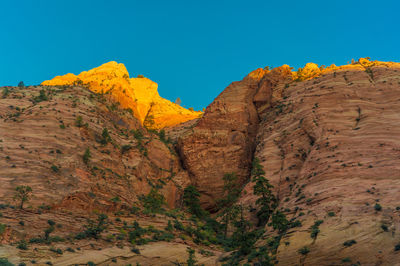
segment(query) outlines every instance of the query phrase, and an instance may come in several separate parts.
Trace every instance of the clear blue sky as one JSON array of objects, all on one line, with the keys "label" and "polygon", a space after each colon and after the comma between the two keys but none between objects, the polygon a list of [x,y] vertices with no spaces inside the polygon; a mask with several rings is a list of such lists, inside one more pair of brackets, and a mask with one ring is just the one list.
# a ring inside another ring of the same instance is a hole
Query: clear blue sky
[{"label": "clear blue sky", "polygon": [[309,62],[327,65],[334,63],[338,65],[366,56],[385,61],[400,61],[400,22],[399,18],[400,4],[398,0],[362,0],[304,1],[231,0],[227,1],[209,0],[198,1],[150,0],[113,1],[57,0],[46,1],[34,0],[28,1],[0,0],[0,85],[15,85],[22,80],[27,84],[37,84],[54,76],[71,72],[76,74],[112,60],[124,63],[132,76],[142,74],[158,83],[160,95],[173,101],[180,96],[183,105],[197,109],[207,106],[230,82],[241,79],[249,72],[259,67],[287,64],[297,68]]}]

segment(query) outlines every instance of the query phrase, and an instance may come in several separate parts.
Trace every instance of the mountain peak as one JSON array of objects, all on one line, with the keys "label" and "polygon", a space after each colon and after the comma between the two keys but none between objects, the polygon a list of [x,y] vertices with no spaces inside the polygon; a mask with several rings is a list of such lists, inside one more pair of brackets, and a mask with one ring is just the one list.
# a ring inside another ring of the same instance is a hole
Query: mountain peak
[{"label": "mountain peak", "polygon": [[83,71],[78,76],[70,73],[62,76],[57,76],[50,80],[44,81],[41,85],[53,86],[58,85],[85,85],[92,91],[96,93],[109,93],[120,103],[123,108],[131,109],[133,113],[140,121],[144,125],[150,128],[158,129],[179,124],[197,118],[202,115],[203,112],[188,110],[159,96],[157,88],[158,84],[142,76],[135,78],[130,78],[127,70],[124,64],[111,61],[100,66],[87,71]]}]

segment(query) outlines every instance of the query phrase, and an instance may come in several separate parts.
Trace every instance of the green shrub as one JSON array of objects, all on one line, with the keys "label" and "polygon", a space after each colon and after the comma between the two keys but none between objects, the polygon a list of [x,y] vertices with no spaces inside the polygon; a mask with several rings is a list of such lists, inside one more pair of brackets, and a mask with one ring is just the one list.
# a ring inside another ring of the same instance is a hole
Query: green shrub
[{"label": "green shrub", "polygon": [[165,230],[169,231],[170,232],[174,231],[173,230],[173,227],[171,222],[172,221],[168,220],[168,224],[165,228]]},{"label": "green shrub", "polygon": [[85,164],[88,164],[91,157],[90,148],[88,147],[85,151],[84,155],[83,156],[83,160]]},{"label": "green shrub", "polygon": [[50,251],[54,252],[61,255],[62,253],[63,255],[63,251],[59,248],[57,248],[57,249],[52,247],[51,249],[50,247]]},{"label": "green shrub", "polygon": [[15,266],[13,263],[9,262],[7,258],[0,258],[0,265],[3,266]]},{"label": "green shrub", "polygon": [[39,91],[39,95],[33,98],[33,101],[36,103],[44,101],[47,101],[48,99],[48,97],[44,89],[42,89]]},{"label": "green shrub", "polygon": [[179,220],[174,220],[174,228],[180,231],[184,231],[185,229],[181,222],[177,221]]},{"label": "green shrub", "polygon": [[319,220],[315,221],[313,226],[311,226],[311,238],[316,239],[316,238],[320,231],[319,229],[319,225],[323,223],[323,220]]},{"label": "green shrub", "polygon": [[131,251],[136,254],[140,254],[140,250],[138,248],[134,247],[133,248],[132,246]]},{"label": "green shrub", "polygon": [[288,220],[286,218],[285,214],[279,211],[276,211],[272,216],[272,225],[275,230],[278,230],[279,233],[283,233],[284,232],[288,229],[290,224]]},{"label": "green shrub", "polygon": [[305,246],[297,251],[299,252],[297,253],[301,253],[299,254],[305,255],[309,253],[310,251],[309,247]]},{"label": "green shrub", "polygon": [[77,239],[83,239],[88,237],[98,239],[100,234],[106,229],[108,221],[108,219],[107,215],[103,214],[99,214],[97,218],[97,222],[90,219],[88,219],[87,224],[83,227],[85,227],[85,231],[77,234],[75,237]]},{"label": "green shrub", "polygon": [[377,211],[381,211],[382,209],[381,205],[377,203],[376,203],[374,207],[375,210]]},{"label": "green shrub", "polygon": [[343,263],[346,263],[351,262],[351,259],[348,257],[344,258],[340,261]]},{"label": "green shrub", "polygon": [[121,154],[123,154],[127,152],[131,149],[132,149],[132,146],[128,144],[129,145],[123,145],[121,148]]},{"label": "green shrub", "polygon": [[52,171],[57,173],[58,171],[59,173],[59,169],[56,165],[52,165],[51,168]]},{"label": "green shrub", "polygon": [[355,240],[348,240],[344,242],[343,245],[347,247],[349,247],[357,243]]},{"label": "green shrub", "polygon": [[22,250],[26,250],[28,249],[28,245],[26,241],[24,240],[20,240],[22,241],[17,242],[17,248]]},{"label": "green shrub", "polygon": [[10,91],[9,90],[6,86],[5,88],[3,88],[2,94],[2,98],[6,98],[9,94]]},{"label": "green shrub", "polygon": [[144,208],[152,213],[157,212],[163,211],[163,209],[162,207],[166,204],[165,201],[165,197],[161,194],[159,193],[157,189],[153,188],[152,188],[150,192],[147,195],[143,195],[139,198],[143,203]]},{"label": "green shrub", "polygon": [[0,223],[0,235],[2,235],[4,233],[7,226],[4,224]]},{"label": "green shrub", "polygon": [[82,116],[77,116],[76,121],[75,119],[75,124],[77,127],[81,127],[85,124],[83,124],[83,120]]},{"label": "green shrub", "polygon": [[109,132],[107,128],[104,128],[102,132],[102,138],[100,142],[101,142],[101,144],[105,145],[110,142],[112,141],[111,136],[110,137]]}]

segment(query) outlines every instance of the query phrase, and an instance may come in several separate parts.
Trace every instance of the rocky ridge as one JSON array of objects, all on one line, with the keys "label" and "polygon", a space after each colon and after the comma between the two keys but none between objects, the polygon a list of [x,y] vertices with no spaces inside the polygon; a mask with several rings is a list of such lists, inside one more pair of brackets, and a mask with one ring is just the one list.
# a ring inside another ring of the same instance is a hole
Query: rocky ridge
[{"label": "rocky ridge", "polygon": [[62,76],[53,77],[53,79],[42,82],[42,85],[52,86],[57,85],[85,85],[91,90],[96,93],[109,94],[120,104],[122,108],[130,109],[138,120],[147,127],[154,129],[158,129],[179,124],[200,117],[202,112],[188,110],[159,96],[157,89],[158,85],[149,79],[142,76],[135,78],[130,78],[127,69],[123,64],[112,61],[100,66],[76,75],[70,73]]}]

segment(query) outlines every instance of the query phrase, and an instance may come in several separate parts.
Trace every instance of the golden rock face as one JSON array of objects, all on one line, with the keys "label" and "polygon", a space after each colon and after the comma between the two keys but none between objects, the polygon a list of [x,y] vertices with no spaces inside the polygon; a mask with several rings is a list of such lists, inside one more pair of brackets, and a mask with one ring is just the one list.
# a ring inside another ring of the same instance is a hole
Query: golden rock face
[{"label": "golden rock face", "polygon": [[82,72],[78,76],[70,73],[62,76],[57,76],[50,80],[42,82],[42,85],[52,86],[57,85],[87,85],[90,90],[97,93],[109,93],[118,101],[123,108],[131,109],[136,117],[140,120],[141,123],[149,128],[156,129],[160,129],[169,126],[173,126],[200,117],[203,113],[199,111],[192,111],[184,108],[161,97],[157,90],[158,84],[145,77],[141,78],[129,78],[129,74],[125,66],[121,63],[111,61],[91,70]]}]

